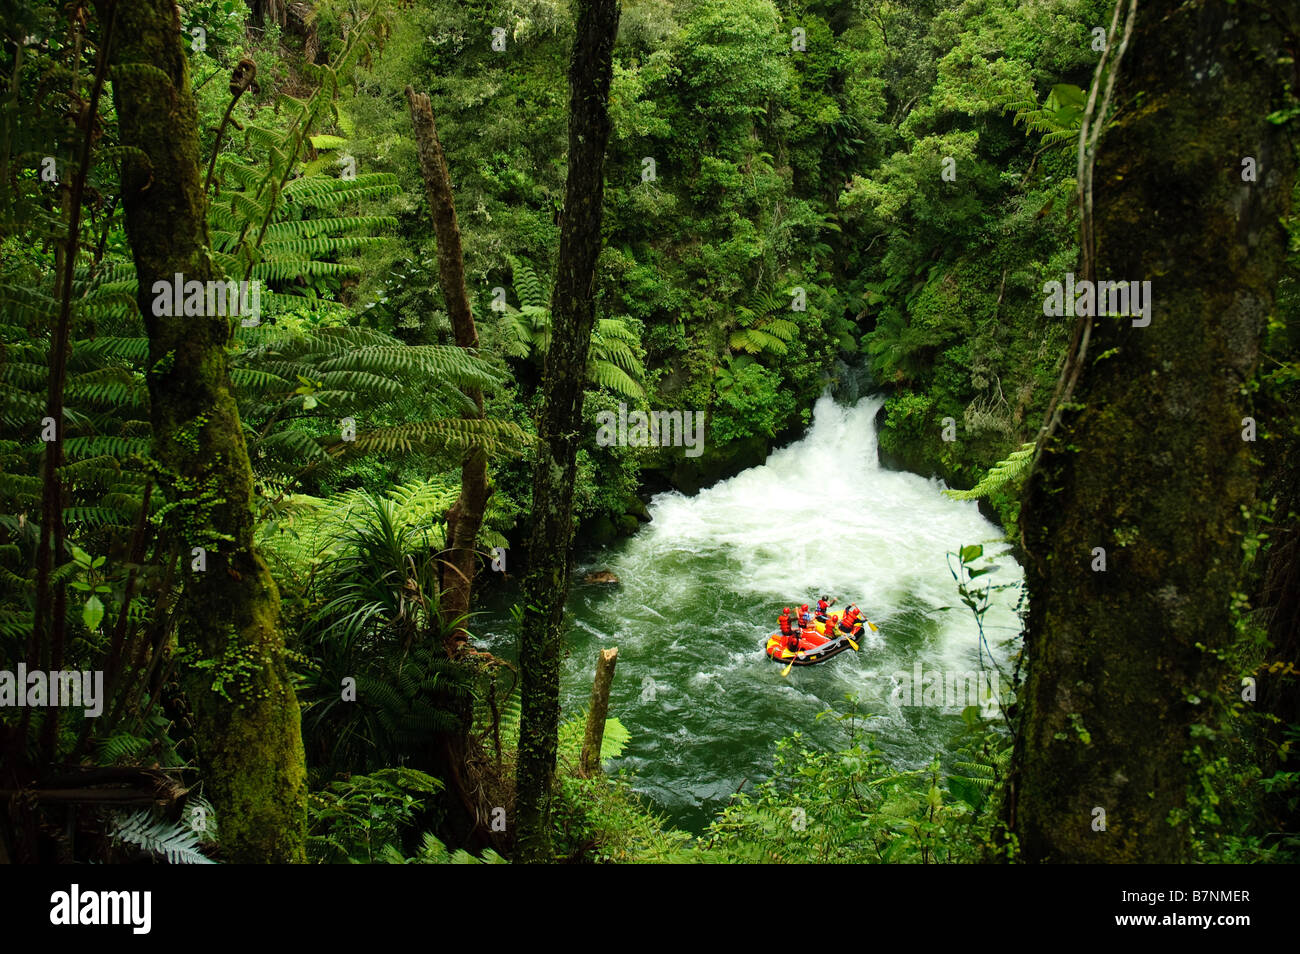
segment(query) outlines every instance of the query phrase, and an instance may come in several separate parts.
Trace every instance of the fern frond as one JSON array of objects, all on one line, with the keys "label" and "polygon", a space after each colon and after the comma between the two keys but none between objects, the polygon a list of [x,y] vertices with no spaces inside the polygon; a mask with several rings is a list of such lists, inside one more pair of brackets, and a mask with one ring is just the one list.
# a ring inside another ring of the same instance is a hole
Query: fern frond
[{"label": "fern frond", "polygon": [[433,421],[408,423],[357,434],[354,442],[335,444],[333,450],[337,453],[350,448],[359,451],[375,451],[387,453],[396,451],[409,452],[415,447],[420,446],[462,451],[474,445],[482,446],[490,453],[519,453],[532,439],[516,425],[508,421],[450,418]]},{"label": "fern frond", "polygon": [[742,328],[732,332],[729,341],[729,346],[735,350],[743,350],[751,354],[758,354],[764,352],[770,352],[780,356],[787,353],[787,343],[779,337],[757,328]]},{"label": "fern frond", "polygon": [[944,494],[955,500],[971,500],[981,498],[999,490],[1006,486],[1023,480],[1032,464],[1036,443],[1029,442],[1003,460],[994,465],[986,475],[970,490],[943,490]]},{"label": "fern frond", "polygon": [[120,813],[114,814],[110,834],[114,839],[134,845],[153,855],[161,856],[171,864],[214,864],[198,848],[199,834],[180,823],[164,820],[155,820],[152,810],[141,809],[126,816]]},{"label": "fern frond", "polygon": [[608,361],[593,361],[588,364],[587,377],[599,386],[624,396],[640,399],[646,397],[642,386],[616,364]]}]

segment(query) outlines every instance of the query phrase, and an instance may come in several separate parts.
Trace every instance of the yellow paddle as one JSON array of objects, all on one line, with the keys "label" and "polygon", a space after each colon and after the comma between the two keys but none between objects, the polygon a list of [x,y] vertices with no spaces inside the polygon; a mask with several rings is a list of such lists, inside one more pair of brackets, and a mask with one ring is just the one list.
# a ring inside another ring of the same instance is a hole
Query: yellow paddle
[{"label": "yellow paddle", "polygon": [[[879,631],[877,626],[869,620],[863,618],[863,621],[874,633]],[[859,651],[859,645],[849,636],[848,641],[855,651]]]},{"label": "yellow paddle", "polygon": [[793,655],[789,663],[782,672],[781,674],[783,678],[787,676],[791,670],[796,659],[803,658],[805,654],[801,651],[795,654],[790,654],[788,650],[783,650],[783,659],[787,655]]}]

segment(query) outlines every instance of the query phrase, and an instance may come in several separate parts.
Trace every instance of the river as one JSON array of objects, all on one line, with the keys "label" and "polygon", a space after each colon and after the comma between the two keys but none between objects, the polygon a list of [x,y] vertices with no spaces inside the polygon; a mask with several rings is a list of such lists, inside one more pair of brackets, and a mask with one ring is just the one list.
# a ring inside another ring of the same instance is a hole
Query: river
[{"label": "river", "polygon": [[[980,669],[976,622],[960,602],[945,554],[967,544],[983,543],[1001,569],[981,579],[1011,584],[1023,579],[997,528],[979,513],[976,504],[944,498],[940,481],[883,469],[878,465],[874,419],[882,399],[870,396],[847,408],[824,396],[815,406],[813,424],[802,439],[771,454],[766,462],[690,497],[675,492],[657,495],[648,506],[652,521],[634,535],[585,558],[574,574],[609,568],[621,579],[621,586],[575,585],[562,684],[564,719],[575,717],[586,707],[598,649],[617,645],[619,654],[610,710],[632,733],[626,752],[609,766],[634,772],[635,786],[678,826],[699,832],[744,781],[757,782],[770,772],[775,740],[800,730],[811,743],[832,748],[847,740],[845,724],[816,716],[829,707],[846,710],[846,695],[857,696],[878,744],[898,768],[918,768],[954,750],[962,725],[959,708],[891,705],[899,671],[974,671]],[[781,675],[783,667],[767,660],[760,649],[782,607],[814,602],[823,592],[854,603],[879,627],[853,652]],[[995,592],[983,625],[1003,670],[1020,626],[1014,609],[1019,587]],[[516,659],[518,637],[503,604],[478,619],[476,640],[492,652]]]}]

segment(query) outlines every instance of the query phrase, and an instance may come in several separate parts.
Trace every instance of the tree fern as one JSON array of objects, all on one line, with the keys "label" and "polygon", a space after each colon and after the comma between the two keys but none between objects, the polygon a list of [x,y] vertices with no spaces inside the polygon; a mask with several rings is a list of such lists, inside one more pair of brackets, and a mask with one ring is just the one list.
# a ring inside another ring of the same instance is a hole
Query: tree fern
[{"label": "tree fern", "polygon": [[[443,345],[409,346],[375,329],[340,326],[301,332],[264,325],[238,330],[231,377],[249,435],[250,457],[260,476],[281,480],[347,455],[408,452],[416,447],[435,454],[457,455],[472,442],[481,442],[492,453],[516,453],[528,444],[528,437],[514,424],[492,420],[482,421],[464,417],[476,410],[462,390],[473,386],[489,390],[499,385],[501,377],[484,362],[464,349]],[[356,440],[344,440],[338,421],[345,416],[356,420]]]},{"label": "tree fern", "polygon": [[1025,125],[1028,132],[1040,134],[1043,147],[1071,148],[1077,143],[1086,102],[1086,91],[1069,84],[1057,84],[1052,87],[1043,106],[1039,107],[1035,99],[1012,95],[1004,95],[1002,99],[1003,112],[1015,111],[1014,121]]},{"label": "tree fern", "polygon": [[521,305],[525,307],[529,306],[540,309],[549,309],[549,297],[546,293],[537,273],[528,262],[510,256],[508,260],[511,266],[514,279],[514,288]]},{"label": "tree fern", "polygon": [[765,279],[753,290],[746,301],[735,309],[735,326],[728,336],[728,345],[734,351],[742,351],[755,356],[766,354],[782,356],[787,353],[788,346],[798,333],[800,327],[788,317],[790,302],[777,294],[771,279]]},{"label": "tree fern", "polygon": [[[508,357],[541,361],[549,351],[551,338],[551,316],[548,294],[535,270],[525,261],[511,257],[513,284],[520,308],[507,305],[500,322],[504,351]],[[645,399],[643,362],[637,348],[639,337],[623,318],[607,318],[598,319],[592,335],[587,368],[588,383],[640,402]]]}]

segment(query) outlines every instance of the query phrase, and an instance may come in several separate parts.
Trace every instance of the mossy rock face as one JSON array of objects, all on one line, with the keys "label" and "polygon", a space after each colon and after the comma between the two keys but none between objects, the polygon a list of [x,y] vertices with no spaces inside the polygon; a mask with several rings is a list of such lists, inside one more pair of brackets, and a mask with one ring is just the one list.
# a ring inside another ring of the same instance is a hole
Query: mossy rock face
[{"label": "mossy rock face", "polygon": [[616,519],[615,523],[619,532],[623,535],[629,536],[635,533],[639,529],[641,522],[634,514],[623,514]]},{"label": "mossy rock face", "polygon": [[633,517],[640,522],[650,522],[651,518],[646,503],[635,495],[629,495],[625,504],[625,514]]},{"label": "mossy rock face", "polygon": [[885,410],[882,406],[877,415],[877,424],[878,430],[877,455],[880,466],[886,470],[911,472],[927,477],[938,475],[934,459],[920,443],[901,440],[894,434],[884,429]]},{"label": "mossy rock face", "polygon": [[1021,435],[1008,435],[995,431],[963,433],[959,424],[956,441],[944,443],[938,430],[932,435],[921,438],[886,427],[886,408],[882,406],[876,416],[878,439],[877,456],[881,467],[890,470],[911,472],[928,478],[937,476],[953,489],[969,489],[990,468],[1017,448]]},{"label": "mossy rock face", "polygon": [[618,536],[618,529],[612,519],[607,514],[600,514],[584,524],[580,537],[587,543],[603,546],[613,542]]},{"label": "mossy rock face", "polygon": [[719,447],[706,444],[702,454],[697,458],[680,457],[673,464],[669,478],[671,485],[685,494],[693,495],[719,481],[734,476],[746,469],[763,464],[768,456],[770,445],[768,439],[758,436],[753,436]]}]

